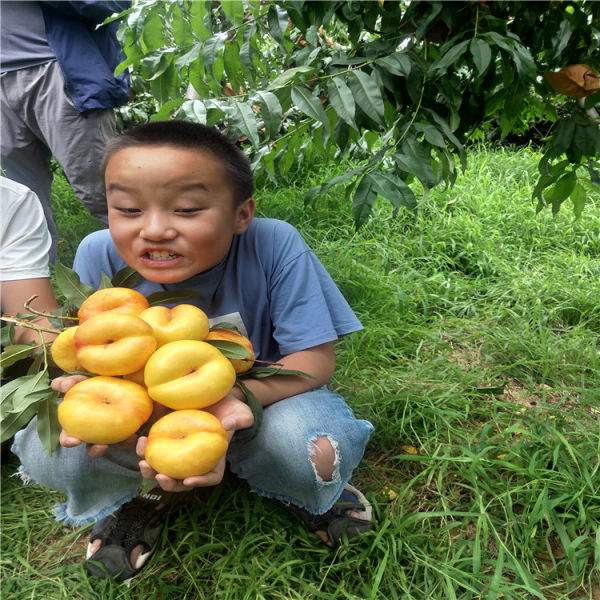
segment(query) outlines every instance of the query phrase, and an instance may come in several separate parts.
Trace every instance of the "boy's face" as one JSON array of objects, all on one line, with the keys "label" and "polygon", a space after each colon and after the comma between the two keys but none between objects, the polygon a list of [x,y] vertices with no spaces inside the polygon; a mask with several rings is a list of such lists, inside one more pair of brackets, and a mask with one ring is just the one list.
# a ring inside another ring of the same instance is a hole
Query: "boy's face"
[{"label": "boy's face", "polygon": [[116,152],[108,162],[105,177],[110,232],[118,252],[125,262],[150,281],[162,283],[178,282],[210,269],[220,263],[228,252],[234,234],[243,233],[252,221],[255,201],[251,198],[234,208],[233,192],[220,161],[209,151],[185,149],[166,145],[147,147],[129,147]]}]

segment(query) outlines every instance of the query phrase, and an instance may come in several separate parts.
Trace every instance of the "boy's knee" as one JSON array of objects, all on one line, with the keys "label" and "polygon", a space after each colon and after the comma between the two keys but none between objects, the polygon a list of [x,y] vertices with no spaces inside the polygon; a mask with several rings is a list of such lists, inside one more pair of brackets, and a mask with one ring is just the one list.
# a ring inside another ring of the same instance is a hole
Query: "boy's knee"
[{"label": "boy's knee", "polygon": [[311,457],[315,471],[319,479],[323,481],[331,481],[338,464],[337,444],[327,436],[323,435],[319,435],[310,443]]}]

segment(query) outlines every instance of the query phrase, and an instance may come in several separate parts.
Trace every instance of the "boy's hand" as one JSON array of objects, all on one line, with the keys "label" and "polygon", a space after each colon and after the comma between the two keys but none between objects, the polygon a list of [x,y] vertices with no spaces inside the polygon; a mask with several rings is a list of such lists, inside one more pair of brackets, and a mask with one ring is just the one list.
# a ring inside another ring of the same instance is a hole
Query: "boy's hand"
[{"label": "boy's hand", "polygon": [[[86,452],[89,456],[94,458],[104,456],[109,448],[109,444],[96,444],[86,443]],[[81,444],[82,440],[68,434],[62,429],[59,438],[60,445],[66,448],[70,448],[75,447]],[[126,440],[114,445],[122,449],[132,448],[136,443],[138,438],[136,433]]]},{"label": "boy's hand", "polygon": [[[141,473],[144,478],[156,480],[164,491],[179,492],[188,491],[195,487],[205,487],[219,484],[223,477],[226,461],[224,455],[211,471],[203,475],[191,477],[181,480],[174,479],[164,474],[156,473],[145,460],[141,460],[139,464]],[[214,405],[202,409],[217,417],[228,432],[228,441],[230,441],[235,431],[249,427],[254,423],[252,412],[247,404],[230,394]],[[143,459],[147,442],[147,437],[140,437],[136,448],[137,454]]]},{"label": "boy's hand", "polygon": [[[77,383],[88,378],[82,375],[73,375],[69,376],[58,377],[52,380],[51,384],[51,388],[64,394]],[[86,452],[89,456],[94,458],[104,456],[109,448],[109,444],[94,444],[86,443]],[[62,429],[58,440],[60,445],[66,448],[70,448],[78,446],[83,442],[80,439],[70,435]],[[131,437],[114,445],[119,448],[128,449],[136,445],[138,438],[137,434],[133,434]],[[161,405],[154,403],[154,409],[149,421],[153,422],[165,414],[165,408]]]}]

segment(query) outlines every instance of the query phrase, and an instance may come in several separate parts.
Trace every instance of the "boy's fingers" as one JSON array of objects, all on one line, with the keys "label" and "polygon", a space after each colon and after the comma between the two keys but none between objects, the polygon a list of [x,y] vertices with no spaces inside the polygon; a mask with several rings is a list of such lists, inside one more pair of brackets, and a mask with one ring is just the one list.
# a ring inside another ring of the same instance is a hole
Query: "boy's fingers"
[{"label": "boy's fingers", "polygon": [[93,458],[101,457],[105,455],[107,451],[109,446],[106,444],[86,444],[86,451],[89,456]]},{"label": "boy's fingers", "polygon": [[145,460],[141,460],[138,464],[139,464],[140,472],[143,478],[148,479],[155,479],[157,472],[153,469],[150,466]]},{"label": "boy's fingers", "polygon": [[136,446],[136,453],[140,458],[144,458],[145,454],[145,451],[148,440],[147,436],[140,436],[137,441]]},{"label": "boy's fingers", "polygon": [[54,378],[51,382],[51,389],[62,393],[66,393],[71,387],[77,383],[88,378],[83,375],[73,375],[71,376],[67,376]]},{"label": "boy's fingers", "polygon": [[189,486],[184,484],[181,480],[177,480],[163,474],[157,474],[155,478],[158,483],[163,490],[173,492],[180,492],[192,490],[193,486]]},{"label": "boy's fingers", "polygon": [[59,442],[61,446],[68,448],[75,447],[81,444],[82,442],[80,439],[69,435],[62,429],[59,436]]}]

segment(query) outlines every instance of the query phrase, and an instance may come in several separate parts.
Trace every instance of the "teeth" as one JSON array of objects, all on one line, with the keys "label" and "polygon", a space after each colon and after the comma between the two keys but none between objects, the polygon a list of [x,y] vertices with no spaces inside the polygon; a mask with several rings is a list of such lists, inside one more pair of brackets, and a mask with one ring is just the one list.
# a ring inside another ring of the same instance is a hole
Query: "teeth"
[{"label": "teeth", "polygon": [[147,253],[150,259],[155,260],[167,260],[175,258],[177,256],[176,254],[172,254],[166,251],[151,251]]}]

